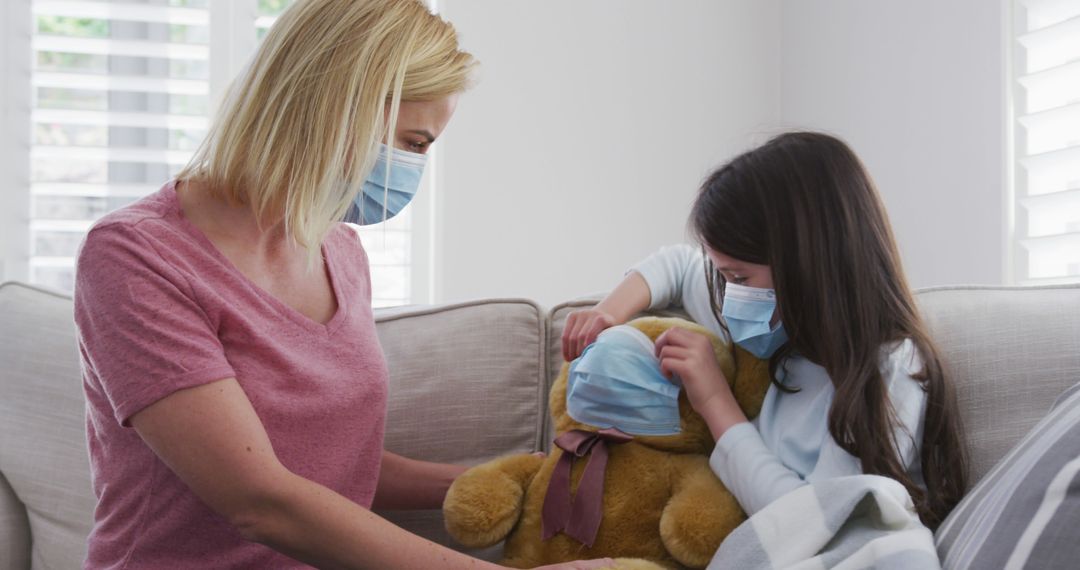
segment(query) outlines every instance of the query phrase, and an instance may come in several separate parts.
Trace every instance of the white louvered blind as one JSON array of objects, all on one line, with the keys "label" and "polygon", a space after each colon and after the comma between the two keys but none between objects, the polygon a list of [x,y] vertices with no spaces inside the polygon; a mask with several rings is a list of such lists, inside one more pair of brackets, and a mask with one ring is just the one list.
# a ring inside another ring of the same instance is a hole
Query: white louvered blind
[{"label": "white louvered blind", "polygon": [[31,82],[32,88],[30,171],[30,281],[69,291],[73,284],[73,255],[87,228],[104,213],[125,205],[154,190],[185,162],[206,131],[209,100],[209,16],[205,0],[159,2],[33,1],[33,18]]},{"label": "white louvered blind", "polygon": [[1052,283],[1080,281],[1080,0],[1015,0],[1014,5],[1014,23],[1015,37],[1013,64],[1015,79],[1014,93],[1016,174],[1015,183],[1018,204],[1015,228],[1020,246],[1017,250],[1017,279],[1023,283]]},{"label": "white louvered blind", "polygon": [[[29,281],[70,292],[74,278],[74,254],[87,229],[98,217],[156,190],[186,163],[206,132],[212,108],[233,75],[290,0],[32,0],[32,60],[29,79],[32,85],[30,160],[29,193]],[[410,303],[410,215],[408,211],[383,227],[365,228],[362,232],[372,265],[373,301],[376,306]]]}]

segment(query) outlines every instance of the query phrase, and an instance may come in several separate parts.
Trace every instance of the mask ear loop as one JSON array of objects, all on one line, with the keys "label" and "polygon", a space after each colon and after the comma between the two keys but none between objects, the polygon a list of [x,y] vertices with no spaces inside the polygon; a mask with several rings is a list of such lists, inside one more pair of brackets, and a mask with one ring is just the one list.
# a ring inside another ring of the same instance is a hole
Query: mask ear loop
[{"label": "mask ear loop", "polygon": [[385,251],[386,245],[386,239],[388,208],[389,187],[391,170],[393,167],[393,154],[395,149],[392,144],[386,146],[387,157],[386,162],[386,170],[384,178],[384,193],[382,217],[381,218],[382,223],[381,240],[381,246]]}]

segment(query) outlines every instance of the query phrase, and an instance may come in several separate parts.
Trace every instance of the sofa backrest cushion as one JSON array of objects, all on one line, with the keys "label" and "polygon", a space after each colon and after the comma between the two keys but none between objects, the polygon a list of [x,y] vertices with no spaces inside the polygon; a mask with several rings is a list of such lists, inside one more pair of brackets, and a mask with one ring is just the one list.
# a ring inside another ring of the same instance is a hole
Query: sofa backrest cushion
[{"label": "sofa backrest cushion", "polygon": [[[0,453],[0,474],[7,484],[0,482],[0,506],[4,513],[0,518],[0,568],[26,568],[28,558],[36,568],[76,568],[82,566],[95,503],[91,487],[85,429],[85,413],[79,360],[70,298],[26,285],[7,283],[0,286]],[[8,510],[14,500],[16,510]]]},{"label": "sofa backrest cushion", "polygon": [[936,538],[939,553],[945,569],[972,569],[998,567],[1017,568],[1075,568],[1080,557],[1080,543],[1075,535],[1080,523],[1080,383],[1063,394],[1049,414],[972,489],[939,529]]},{"label": "sofa backrest cushion", "polygon": [[1080,285],[1045,287],[958,287],[927,289],[919,292],[917,298],[932,335],[942,355],[947,372],[955,385],[970,455],[970,484],[974,484],[1045,415],[1056,398],[1067,388],[1080,380]]},{"label": "sofa backrest cushion", "polygon": [[[385,448],[410,458],[466,465],[472,465],[510,453],[527,453],[539,450],[546,398],[546,371],[542,357],[547,319],[539,307],[532,302],[516,300],[488,300],[454,305],[376,310],[379,337],[390,368],[390,394]],[[434,541],[462,550],[446,533],[440,511],[380,512],[393,522]],[[500,547],[469,553],[490,560],[499,558]]]}]

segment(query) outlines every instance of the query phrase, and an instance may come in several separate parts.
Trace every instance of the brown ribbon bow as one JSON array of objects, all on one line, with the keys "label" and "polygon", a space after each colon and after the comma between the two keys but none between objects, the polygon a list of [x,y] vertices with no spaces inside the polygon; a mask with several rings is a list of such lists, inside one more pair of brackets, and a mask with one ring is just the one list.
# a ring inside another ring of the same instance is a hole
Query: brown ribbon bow
[{"label": "brown ribbon bow", "polygon": [[[617,429],[611,428],[595,432],[573,430],[556,437],[554,443],[564,451],[554,469],[546,494],[542,509],[542,540],[548,540],[560,531],[591,548],[595,540],[602,517],[604,477],[608,456],[607,443],[619,444],[631,441],[633,437]],[[576,493],[572,497],[570,489],[570,475],[574,459],[588,455],[592,452],[583,472]]]}]

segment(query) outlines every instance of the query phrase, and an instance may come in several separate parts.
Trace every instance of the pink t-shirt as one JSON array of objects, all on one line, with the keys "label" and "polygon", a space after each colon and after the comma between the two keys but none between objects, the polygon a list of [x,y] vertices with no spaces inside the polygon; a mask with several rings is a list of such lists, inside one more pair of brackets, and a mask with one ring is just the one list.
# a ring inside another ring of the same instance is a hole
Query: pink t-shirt
[{"label": "pink t-shirt", "polygon": [[86,568],[287,568],[304,566],[264,546],[247,541],[221,516],[209,509],[154,453],[127,423],[133,414],[179,390],[235,376],[252,403],[281,462],[294,473],[321,484],[368,508],[372,502],[380,468],[387,397],[387,368],[376,333],[372,311],[368,260],[355,231],[342,224],[333,229],[323,243],[323,253],[339,309],[326,325],[315,322],[262,290],[237,270],[181,212],[173,181],[157,192],[100,220],[90,231],[79,252],[74,302],[87,404],[87,431],[94,489],[98,499]]}]

